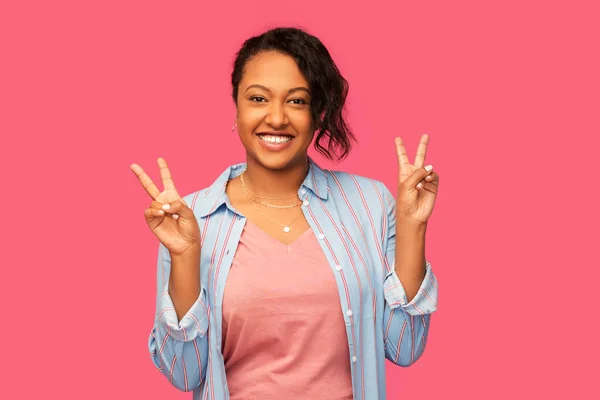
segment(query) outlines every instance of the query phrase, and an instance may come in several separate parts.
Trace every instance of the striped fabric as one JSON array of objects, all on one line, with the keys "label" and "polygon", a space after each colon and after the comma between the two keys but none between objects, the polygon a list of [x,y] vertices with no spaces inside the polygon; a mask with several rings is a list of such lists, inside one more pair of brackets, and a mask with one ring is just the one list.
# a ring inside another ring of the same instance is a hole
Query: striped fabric
[{"label": "striped fabric", "polygon": [[[427,340],[431,315],[437,308],[437,281],[430,264],[426,261],[426,274],[417,295],[409,302],[394,268],[395,248],[395,198],[382,182],[344,172],[321,169],[313,160],[309,158],[309,172],[297,194],[304,202],[302,207],[305,217],[316,235],[335,276],[344,318],[350,355],[354,399],[370,400],[386,398],[385,373],[385,358],[398,366],[409,366],[423,354]],[[247,164],[241,163],[228,167],[210,187],[185,196],[184,201],[193,209],[201,230],[201,292],[198,300],[179,322],[167,290],[170,267],[169,251],[161,243],[158,250],[156,314],[148,345],[153,363],[174,386],[183,391],[193,391],[193,399],[230,399],[222,354],[222,305],[225,283],[246,219],[232,208],[225,193],[226,182],[241,174]]]}]

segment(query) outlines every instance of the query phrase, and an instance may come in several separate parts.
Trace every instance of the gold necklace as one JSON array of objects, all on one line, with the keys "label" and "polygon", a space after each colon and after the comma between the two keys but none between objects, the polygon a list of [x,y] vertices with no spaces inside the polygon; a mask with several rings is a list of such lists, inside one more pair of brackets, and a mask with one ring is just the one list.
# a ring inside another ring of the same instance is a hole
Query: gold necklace
[{"label": "gold necklace", "polygon": [[243,174],[244,174],[246,170],[244,170],[240,175],[240,181],[243,187],[253,196],[257,198],[274,200],[279,200],[291,198],[297,196],[297,193],[294,194],[289,196],[280,198],[270,197],[264,197],[258,196],[251,192],[247,187],[243,179]]},{"label": "gold necklace", "polygon": [[242,188],[248,199],[252,202],[258,204],[264,205],[271,208],[280,209],[288,209],[297,207],[302,205],[304,203],[300,202],[295,204],[289,205],[275,205],[259,201],[249,196],[248,195],[249,191],[246,186],[242,185]]},{"label": "gold necklace", "polygon": [[276,221],[274,221],[260,211],[259,207],[256,204],[248,195],[245,190],[244,192],[245,196],[253,203],[253,205],[259,213],[260,214],[265,218],[271,222],[278,225],[283,227],[283,231],[288,234],[291,230],[290,226],[304,213],[300,209],[300,213],[291,221],[287,224],[282,224]]},{"label": "gold necklace", "polygon": [[287,224],[282,224],[276,221],[274,221],[267,216],[263,213],[260,210],[257,205],[253,203],[254,206],[259,213],[264,217],[271,222],[283,227],[283,231],[288,234],[291,230],[291,225],[304,213],[300,209],[300,213],[291,221]]},{"label": "gold necklace", "polygon": [[302,202],[296,203],[298,204],[286,205],[274,205],[258,201],[253,199],[248,196],[247,196],[253,203],[260,204],[271,208],[280,209],[288,209],[297,207],[302,205],[303,204]]}]

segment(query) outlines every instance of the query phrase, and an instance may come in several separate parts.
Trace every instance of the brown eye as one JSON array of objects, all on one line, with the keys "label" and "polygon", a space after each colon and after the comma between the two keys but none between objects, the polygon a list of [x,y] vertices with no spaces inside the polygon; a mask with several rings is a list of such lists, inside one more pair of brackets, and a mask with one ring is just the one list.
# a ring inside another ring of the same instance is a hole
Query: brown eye
[{"label": "brown eye", "polygon": [[258,96],[253,96],[249,99],[252,101],[257,102],[263,102],[261,101],[257,101],[259,100],[263,100],[267,101],[262,97]]},{"label": "brown eye", "polygon": [[293,104],[307,104],[307,102],[303,99],[294,99],[290,101],[295,102],[297,101],[298,102]]}]

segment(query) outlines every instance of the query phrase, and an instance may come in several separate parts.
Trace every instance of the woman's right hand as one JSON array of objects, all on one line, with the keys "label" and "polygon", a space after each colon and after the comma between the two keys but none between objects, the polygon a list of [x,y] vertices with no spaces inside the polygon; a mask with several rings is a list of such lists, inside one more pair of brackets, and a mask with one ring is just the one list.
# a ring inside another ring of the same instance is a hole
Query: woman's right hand
[{"label": "woman's right hand", "polygon": [[[150,178],[138,164],[131,164],[130,168],[136,175],[144,188],[153,200],[144,213],[147,223],[151,230],[172,255],[181,254],[196,244],[200,249],[200,232],[198,223],[193,212],[179,195],[176,189],[166,161],[160,156],[157,160],[160,169],[160,173],[164,188],[163,193],[159,190]],[[171,208],[166,210],[161,207],[167,203]]]}]

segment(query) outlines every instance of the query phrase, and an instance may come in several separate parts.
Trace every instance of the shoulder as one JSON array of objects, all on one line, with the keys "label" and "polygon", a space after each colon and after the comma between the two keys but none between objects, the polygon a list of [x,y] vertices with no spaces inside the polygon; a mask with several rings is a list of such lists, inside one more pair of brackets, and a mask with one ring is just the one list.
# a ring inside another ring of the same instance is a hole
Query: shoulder
[{"label": "shoulder", "polygon": [[324,170],[327,180],[328,190],[336,203],[341,200],[352,203],[355,207],[362,204],[366,208],[373,210],[379,209],[385,212],[394,205],[395,199],[388,187],[380,180],[357,174],[343,171],[333,170]]},{"label": "shoulder", "polygon": [[359,195],[369,196],[370,197],[374,195],[383,196],[391,195],[391,192],[383,182],[374,178],[338,170],[325,170],[330,191],[333,195],[337,195],[343,192],[355,193]]}]

